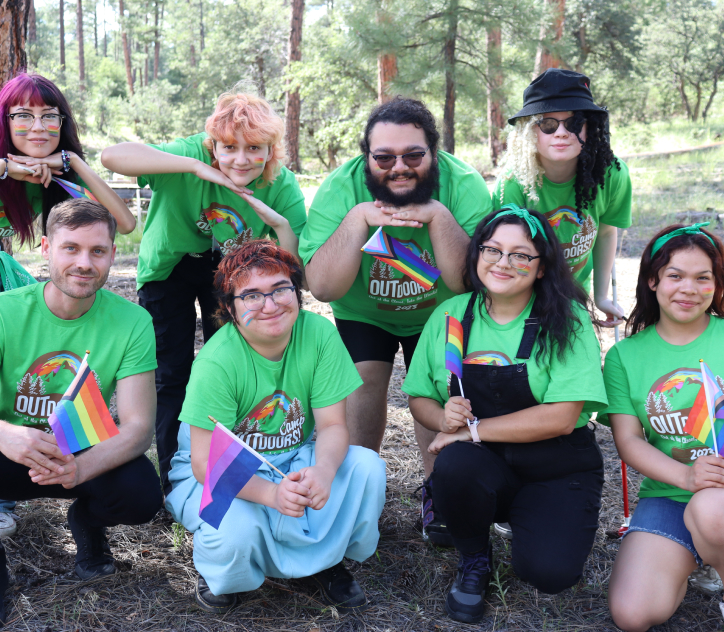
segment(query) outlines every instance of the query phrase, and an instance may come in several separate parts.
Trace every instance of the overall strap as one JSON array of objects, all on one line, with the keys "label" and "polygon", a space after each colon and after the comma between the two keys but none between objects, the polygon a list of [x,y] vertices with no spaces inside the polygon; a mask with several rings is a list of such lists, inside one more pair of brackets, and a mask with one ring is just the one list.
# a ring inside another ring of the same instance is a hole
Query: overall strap
[{"label": "overall strap", "polygon": [[539,331],[540,322],[537,313],[538,298],[536,296],[529,317],[525,319],[524,332],[516,355],[516,359],[521,359],[528,360],[531,355],[533,347]]},{"label": "overall strap", "polygon": [[467,305],[461,325],[463,329],[463,347],[462,354],[463,360],[466,356],[472,321],[474,317],[473,312],[474,306],[478,295],[477,291],[473,291],[470,299]]}]

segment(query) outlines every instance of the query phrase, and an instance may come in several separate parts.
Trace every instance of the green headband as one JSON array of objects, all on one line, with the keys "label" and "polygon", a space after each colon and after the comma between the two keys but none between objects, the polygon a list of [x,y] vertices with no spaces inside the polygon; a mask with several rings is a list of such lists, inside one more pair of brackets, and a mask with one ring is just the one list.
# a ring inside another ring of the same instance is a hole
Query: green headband
[{"label": "green headband", "polygon": [[531,215],[527,209],[523,209],[512,203],[510,203],[502,207],[503,212],[499,212],[494,219],[507,215],[514,215],[524,220],[527,224],[530,230],[532,238],[534,239],[539,230],[547,242],[548,238],[540,221],[537,217]]},{"label": "green headband", "polygon": [[654,242],[651,252],[651,259],[662,248],[664,244],[673,238],[684,235],[701,235],[707,238],[712,244],[716,246],[714,240],[699,228],[707,226],[711,223],[709,222],[702,223],[697,223],[690,226],[680,228],[673,231],[662,236]]}]

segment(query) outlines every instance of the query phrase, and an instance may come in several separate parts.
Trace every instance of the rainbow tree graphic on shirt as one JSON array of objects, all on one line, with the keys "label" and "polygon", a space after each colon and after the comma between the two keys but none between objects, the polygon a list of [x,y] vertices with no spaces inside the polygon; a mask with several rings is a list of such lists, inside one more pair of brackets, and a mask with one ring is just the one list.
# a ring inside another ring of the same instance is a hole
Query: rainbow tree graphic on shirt
[{"label": "rainbow tree graphic on shirt", "polygon": [[547,217],[549,224],[554,228],[558,228],[563,220],[564,221],[568,222],[578,227],[583,227],[583,222],[576,211],[570,208],[561,207],[551,215]]},{"label": "rainbow tree graphic on shirt", "polygon": [[464,360],[464,364],[492,365],[501,366],[507,366],[513,364],[507,355],[497,351],[478,351],[468,354]]}]

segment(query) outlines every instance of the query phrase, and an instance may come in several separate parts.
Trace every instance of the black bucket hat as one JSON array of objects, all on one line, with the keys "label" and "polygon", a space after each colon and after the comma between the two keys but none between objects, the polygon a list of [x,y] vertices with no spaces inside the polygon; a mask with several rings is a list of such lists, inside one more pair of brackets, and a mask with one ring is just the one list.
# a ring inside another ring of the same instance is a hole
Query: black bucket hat
[{"label": "black bucket hat", "polygon": [[606,112],[606,110],[594,104],[590,87],[590,79],[585,75],[569,70],[554,68],[550,68],[533,80],[524,92],[524,104],[522,109],[515,115],[507,120],[510,125],[514,125],[517,118],[543,113],[586,110]]}]

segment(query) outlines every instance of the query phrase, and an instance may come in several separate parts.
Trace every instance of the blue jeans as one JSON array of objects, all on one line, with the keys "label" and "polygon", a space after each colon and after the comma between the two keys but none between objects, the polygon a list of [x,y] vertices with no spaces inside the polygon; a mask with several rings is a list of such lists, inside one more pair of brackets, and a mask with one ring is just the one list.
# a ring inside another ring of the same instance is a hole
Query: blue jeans
[{"label": "blue jeans", "polygon": [[16,506],[16,501],[0,500],[0,513],[12,513]]}]

